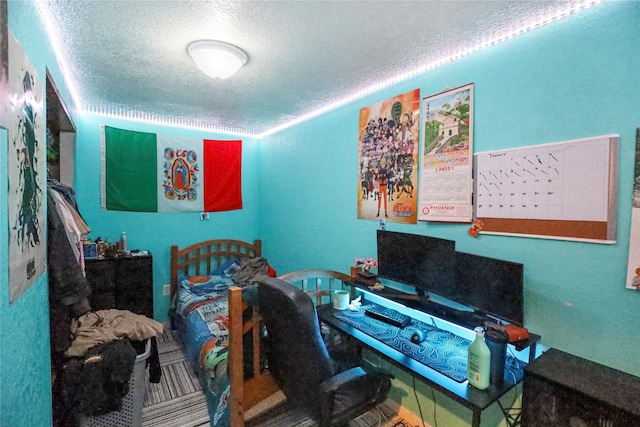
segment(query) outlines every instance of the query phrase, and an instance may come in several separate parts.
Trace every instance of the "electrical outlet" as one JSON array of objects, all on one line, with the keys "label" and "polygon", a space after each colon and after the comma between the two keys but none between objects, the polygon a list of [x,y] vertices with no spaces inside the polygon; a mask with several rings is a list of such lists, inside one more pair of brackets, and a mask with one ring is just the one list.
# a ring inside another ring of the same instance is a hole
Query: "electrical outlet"
[{"label": "electrical outlet", "polygon": [[170,295],[170,284],[165,284],[163,287],[163,295],[167,296]]}]

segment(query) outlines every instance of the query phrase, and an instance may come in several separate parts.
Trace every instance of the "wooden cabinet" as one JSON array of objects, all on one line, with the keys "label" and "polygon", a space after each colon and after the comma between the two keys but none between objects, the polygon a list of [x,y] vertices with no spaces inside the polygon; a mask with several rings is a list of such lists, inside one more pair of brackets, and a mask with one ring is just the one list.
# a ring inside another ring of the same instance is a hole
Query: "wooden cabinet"
[{"label": "wooden cabinet", "polygon": [[640,426],[640,378],[572,355],[555,349],[550,349],[525,368],[522,411],[522,425],[526,427],[563,426],[596,427],[619,427]]}]

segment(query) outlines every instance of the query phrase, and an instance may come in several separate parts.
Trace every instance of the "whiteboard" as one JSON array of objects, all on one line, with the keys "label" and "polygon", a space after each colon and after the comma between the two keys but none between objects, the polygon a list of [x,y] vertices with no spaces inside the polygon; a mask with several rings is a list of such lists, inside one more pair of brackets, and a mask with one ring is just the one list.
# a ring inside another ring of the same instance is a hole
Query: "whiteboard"
[{"label": "whiteboard", "polygon": [[474,177],[475,217],[483,222],[481,233],[498,233],[524,236],[614,243],[616,238],[616,221],[618,158],[618,135],[606,135],[595,137],[509,149],[476,153]]}]

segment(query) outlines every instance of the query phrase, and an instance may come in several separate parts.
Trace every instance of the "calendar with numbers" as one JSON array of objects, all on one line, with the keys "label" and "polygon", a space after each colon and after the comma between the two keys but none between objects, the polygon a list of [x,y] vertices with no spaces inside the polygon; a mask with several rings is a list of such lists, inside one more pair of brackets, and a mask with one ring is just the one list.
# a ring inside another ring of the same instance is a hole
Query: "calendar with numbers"
[{"label": "calendar with numbers", "polygon": [[423,99],[423,121],[421,142],[422,146],[420,185],[420,198],[418,219],[422,221],[470,222],[472,215],[472,163],[473,141],[473,83],[440,93]]},{"label": "calendar with numbers", "polygon": [[518,148],[478,153],[475,156],[476,163],[475,178],[475,215],[489,225],[484,231],[526,234],[547,234],[544,230],[548,228],[550,236],[584,238],[589,239],[594,236],[582,236],[578,228],[597,226],[606,229],[604,240],[611,238],[611,226],[615,219],[615,206],[617,178],[617,135],[605,136]]}]

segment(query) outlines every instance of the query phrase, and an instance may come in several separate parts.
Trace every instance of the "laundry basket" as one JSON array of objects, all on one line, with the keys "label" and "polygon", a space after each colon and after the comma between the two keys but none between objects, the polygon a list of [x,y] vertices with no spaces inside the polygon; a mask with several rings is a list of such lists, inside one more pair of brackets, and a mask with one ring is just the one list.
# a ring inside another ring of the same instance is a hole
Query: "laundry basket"
[{"label": "laundry basket", "polygon": [[145,375],[146,361],[150,355],[151,347],[150,340],[147,340],[144,352],[136,357],[129,383],[129,393],[123,398],[121,409],[97,416],[80,416],[80,427],[142,427],[142,416],[145,388]]}]

